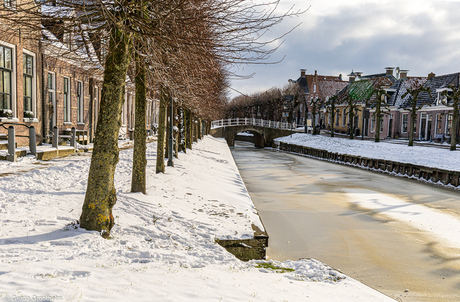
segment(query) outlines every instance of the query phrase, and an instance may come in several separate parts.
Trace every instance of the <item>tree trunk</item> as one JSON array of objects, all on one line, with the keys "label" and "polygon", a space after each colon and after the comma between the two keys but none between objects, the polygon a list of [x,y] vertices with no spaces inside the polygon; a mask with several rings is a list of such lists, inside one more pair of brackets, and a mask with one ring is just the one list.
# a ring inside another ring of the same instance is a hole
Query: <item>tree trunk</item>
[{"label": "tree trunk", "polygon": [[200,117],[198,120],[197,128],[198,138],[199,139],[201,140],[203,136],[202,135],[202,121]]},{"label": "tree trunk", "polygon": [[312,130],[313,128],[312,133],[312,135],[316,135],[317,134],[316,131],[316,103],[312,103]]},{"label": "tree trunk", "polygon": [[141,192],[146,195],[146,166],[147,162],[146,155],[146,91],[145,83],[146,77],[145,61],[142,56],[136,56],[136,66],[135,89],[136,94],[135,97],[135,116],[133,164],[131,192]]},{"label": "tree trunk", "polygon": [[165,173],[165,168],[164,159],[166,131],[166,111],[168,96],[164,86],[160,86],[160,104],[158,122],[158,133],[157,148],[156,169],[156,173]]},{"label": "tree trunk", "polygon": [[193,135],[192,130],[193,132],[192,121],[192,115],[190,110],[187,110],[186,113],[187,118],[186,131],[186,147],[190,149],[190,150],[192,149],[193,139]]},{"label": "tree trunk", "polygon": [[350,135],[350,139],[354,139],[354,114],[352,106],[349,107],[352,107],[348,109],[350,110],[349,113],[349,119]]},{"label": "tree trunk", "polygon": [[380,102],[378,102],[376,106],[375,118],[376,120],[375,137],[375,142],[380,142],[380,116],[381,112],[380,107]]},{"label": "tree trunk", "polygon": [[409,141],[408,146],[413,146],[414,144],[414,134],[416,119],[416,110],[417,112],[416,103],[416,99],[413,99],[412,102],[411,106],[411,110],[410,114],[411,114],[410,118],[409,133]]},{"label": "tree trunk", "polygon": [[101,103],[96,132],[85,198],[80,219],[80,226],[85,229],[99,231],[104,238],[109,238],[111,230],[114,224],[114,219],[112,213],[112,209],[116,202],[117,198],[114,183],[114,173],[119,159],[118,138],[119,132],[121,125],[121,114],[124,101],[125,84],[127,71],[131,60],[131,52],[132,40],[130,35],[121,31],[114,27],[111,33],[109,49],[105,66],[103,88],[101,98]]},{"label": "tree trunk", "polygon": [[178,107],[179,106],[175,106],[173,120],[177,130],[175,131],[174,132],[175,143],[174,146],[174,157],[177,158],[178,158],[179,153],[180,137],[180,116],[179,118],[180,111]]},{"label": "tree trunk", "polygon": [[198,141],[197,132],[197,122],[195,117],[192,113],[192,132],[193,142],[197,142]]},{"label": "tree trunk", "polygon": [[169,124],[171,120],[170,103],[168,102],[170,102],[169,98],[168,98],[165,103],[166,105],[166,129],[165,134],[166,132],[166,136],[165,140],[166,140],[164,151],[164,157],[169,159],[169,148],[170,144],[169,140],[170,136],[170,128]]},{"label": "tree trunk", "polygon": [[334,137],[335,136],[334,129],[336,115],[335,106],[331,106],[331,137]]},{"label": "tree trunk", "polygon": [[455,152],[456,148],[458,132],[459,114],[459,100],[458,97],[455,101],[454,99],[453,112],[453,116],[451,132],[451,145],[450,150]]}]

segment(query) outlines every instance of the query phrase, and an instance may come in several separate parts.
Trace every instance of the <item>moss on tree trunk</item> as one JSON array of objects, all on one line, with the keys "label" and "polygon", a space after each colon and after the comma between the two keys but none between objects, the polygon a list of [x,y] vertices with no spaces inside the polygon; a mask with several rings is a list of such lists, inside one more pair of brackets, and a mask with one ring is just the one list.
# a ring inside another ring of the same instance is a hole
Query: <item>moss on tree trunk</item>
[{"label": "moss on tree trunk", "polygon": [[93,151],[88,179],[87,189],[80,219],[80,225],[83,229],[100,231],[104,238],[108,238],[111,230],[114,224],[114,219],[112,213],[112,209],[115,204],[117,199],[114,184],[114,177],[115,169],[119,159],[118,139],[119,131],[121,124],[121,116],[124,99],[125,82],[127,70],[131,60],[131,49],[132,41],[131,36],[113,27],[111,34],[108,56],[106,60],[100,110],[97,126]]},{"label": "moss on tree trunk", "polygon": [[145,62],[141,56],[136,56],[136,66],[135,89],[136,94],[135,99],[135,120],[134,139],[133,162],[131,192],[139,192],[146,193],[146,166],[147,162],[146,155],[146,106],[147,108],[146,99],[146,89],[145,85],[146,77]]}]

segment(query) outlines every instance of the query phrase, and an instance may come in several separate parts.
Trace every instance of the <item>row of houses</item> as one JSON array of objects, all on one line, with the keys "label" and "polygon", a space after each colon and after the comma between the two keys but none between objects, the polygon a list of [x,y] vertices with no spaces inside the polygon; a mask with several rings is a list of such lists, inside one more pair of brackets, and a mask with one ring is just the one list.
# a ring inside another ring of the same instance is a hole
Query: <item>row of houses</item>
[{"label": "row of houses", "polygon": [[[411,106],[412,95],[405,93],[410,89],[417,89],[421,87],[430,88],[431,93],[423,92],[418,96],[416,108],[415,138],[422,141],[430,141],[434,139],[449,140],[452,134],[453,113],[452,100],[442,92],[448,90],[451,85],[459,88],[460,73],[455,73],[438,76],[432,73],[425,77],[408,77],[408,71],[397,68],[387,67],[384,73],[365,75],[361,72],[351,72],[348,76],[350,81],[343,81],[341,76],[337,77],[321,76],[316,73],[308,76],[302,68],[300,77],[296,80],[291,82],[300,86],[303,93],[304,105],[298,105],[294,110],[293,116],[298,124],[303,124],[302,115],[308,120],[315,120],[315,125],[321,128],[331,130],[333,127],[336,132],[348,134],[352,131],[355,135],[374,136],[378,132],[380,138],[408,138],[410,130]],[[372,104],[376,96],[373,92],[382,89],[386,92],[380,120],[380,129],[376,129],[376,108]],[[347,102],[348,97],[353,100],[355,113],[353,123],[350,123],[348,113],[350,109]],[[337,97],[334,120],[332,118],[331,107],[326,104],[333,96]],[[316,104],[320,104],[316,111],[312,107]],[[315,119],[311,114],[316,114]],[[352,130],[350,125],[354,125]]]},{"label": "row of houses", "polygon": [[[60,35],[56,32],[57,24],[41,24],[41,30],[30,32],[26,36],[16,27],[4,20],[0,24],[0,127],[0,139],[6,139],[7,129],[11,124],[15,127],[18,145],[28,145],[27,127],[34,126],[37,134],[39,143],[46,143],[51,141],[53,128],[57,127],[60,134],[67,134],[73,127],[86,137],[85,141],[92,142],[94,138],[99,112],[103,78],[103,65],[105,54],[101,43],[80,45],[79,39],[71,35]],[[128,136],[134,127],[134,109],[135,91],[133,83],[127,78],[125,101],[123,109],[122,124],[120,131],[120,136]],[[157,123],[158,100],[152,98],[147,101],[147,130]],[[7,10],[15,8],[5,0],[2,6],[3,13]]]}]

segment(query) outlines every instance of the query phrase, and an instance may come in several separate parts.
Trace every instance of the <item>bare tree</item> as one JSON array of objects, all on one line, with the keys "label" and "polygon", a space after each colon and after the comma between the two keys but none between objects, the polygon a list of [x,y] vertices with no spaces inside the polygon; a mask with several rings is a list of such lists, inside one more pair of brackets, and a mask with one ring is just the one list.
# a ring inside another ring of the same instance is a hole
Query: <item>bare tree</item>
[{"label": "bare tree", "polygon": [[414,89],[408,88],[406,92],[402,96],[403,99],[407,96],[409,95],[410,113],[410,120],[409,137],[409,141],[408,146],[413,146],[414,142],[414,136],[417,111],[427,104],[422,103],[418,104],[418,100],[421,93],[424,92],[430,94],[431,94],[431,89],[428,87],[423,87],[423,86],[416,89]]},{"label": "bare tree", "polygon": [[388,93],[383,88],[379,88],[374,90],[373,95],[375,95],[375,98],[371,100],[371,106],[374,106],[375,110],[373,114],[374,117],[376,122],[375,123],[375,137],[374,141],[376,142],[380,142],[380,138],[381,118],[382,116],[384,111],[388,106],[385,100],[385,97],[390,97]]},{"label": "bare tree", "polygon": [[[455,151],[456,149],[458,133],[459,115],[459,109],[460,91],[460,87],[456,87],[455,85],[450,85],[448,90],[443,91],[442,93],[444,96],[448,96],[447,100],[443,101],[444,105],[452,107],[453,111],[452,116],[452,123],[450,131],[451,144],[450,149],[451,151]],[[453,100],[450,104],[449,99]]]}]

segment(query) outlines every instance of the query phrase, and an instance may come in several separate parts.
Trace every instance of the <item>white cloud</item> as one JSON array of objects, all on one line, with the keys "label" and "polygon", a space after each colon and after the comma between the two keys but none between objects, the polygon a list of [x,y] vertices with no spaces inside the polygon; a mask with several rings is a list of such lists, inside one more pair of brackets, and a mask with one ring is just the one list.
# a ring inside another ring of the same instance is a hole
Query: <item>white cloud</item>
[{"label": "white cloud", "polygon": [[422,1],[408,0],[404,1],[392,0],[351,0],[344,1],[332,0],[314,0],[306,1],[294,0],[282,1],[281,11],[293,5],[298,9],[306,9],[311,5],[310,9],[299,18],[290,18],[270,33],[275,35],[286,31],[300,22],[304,23],[287,37],[285,43],[272,57],[272,61],[276,61],[286,55],[285,61],[277,65],[245,66],[246,74],[257,73],[251,80],[235,82],[235,88],[250,95],[252,86],[258,90],[262,87],[270,88],[274,86],[282,87],[289,78],[298,78],[300,68],[308,68],[307,73],[313,73],[317,69],[319,74],[330,75],[347,74],[353,69],[369,74],[383,72],[386,66],[399,66],[404,69],[410,69],[410,75],[426,76],[431,70],[437,74],[444,74],[460,71],[460,64],[457,63],[460,57],[460,23],[458,19],[460,12],[460,1]]}]

